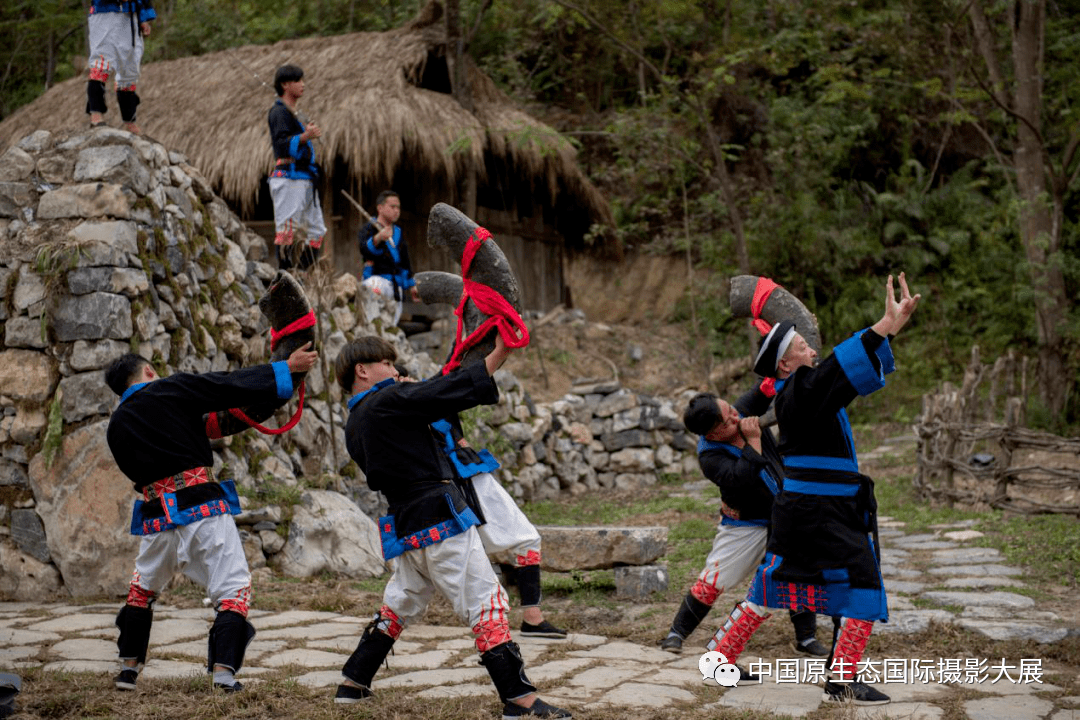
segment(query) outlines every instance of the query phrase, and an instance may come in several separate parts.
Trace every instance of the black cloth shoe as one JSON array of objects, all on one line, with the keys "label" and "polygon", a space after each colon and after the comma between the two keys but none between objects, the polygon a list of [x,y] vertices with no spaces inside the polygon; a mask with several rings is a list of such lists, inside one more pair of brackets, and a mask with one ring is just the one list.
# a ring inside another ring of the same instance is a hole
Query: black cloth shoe
[{"label": "black cloth shoe", "polygon": [[354,704],[372,696],[372,691],[366,687],[356,687],[344,684],[339,684],[337,690],[334,700],[335,704]]},{"label": "black cloth shoe", "polygon": [[218,683],[214,682],[214,688],[222,691],[226,693],[237,693],[242,691],[245,687],[240,682],[234,680],[232,684]]},{"label": "black cloth shoe", "polygon": [[136,689],[136,685],[138,674],[137,670],[125,668],[114,678],[114,684],[116,688],[120,690],[133,691]]},{"label": "black cloth shoe", "polygon": [[827,681],[824,687],[823,700],[829,702],[845,702],[849,701],[856,705],[883,705],[892,701],[888,696],[865,684],[857,681],[845,683],[838,683],[831,681]]},{"label": "black cloth shoe", "polygon": [[567,638],[567,631],[557,628],[547,621],[545,620],[536,625],[531,624],[523,621],[520,630],[521,637],[537,637],[563,639]]},{"label": "black cloth shoe", "polygon": [[535,718],[568,719],[572,718],[572,714],[568,711],[552,706],[537,698],[531,707],[525,708],[512,702],[506,702],[503,709],[502,720],[515,720],[519,718]]},{"label": "black cloth shoe", "polygon": [[676,654],[680,654],[682,651],[683,639],[673,635],[669,635],[660,641],[660,649]]},{"label": "black cloth shoe", "polygon": [[801,654],[816,657],[828,657],[830,650],[815,638],[804,645],[796,641],[793,645],[794,650]]}]

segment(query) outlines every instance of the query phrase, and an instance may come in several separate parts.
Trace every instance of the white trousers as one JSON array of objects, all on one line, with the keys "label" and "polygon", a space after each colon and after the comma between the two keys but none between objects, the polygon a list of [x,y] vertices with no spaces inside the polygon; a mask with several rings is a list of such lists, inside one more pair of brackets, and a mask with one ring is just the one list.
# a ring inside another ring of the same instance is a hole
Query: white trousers
[{"label": "white trousers", "polygon": [[320,204],[310,180],[271,177],[268,182],[273,204],[276,233],[275,244],[291,245],[296,231],[303,230],[308,244],[321,239],[327,232]]},{"label": "white trousers", "polygon": [[134,89],[140,74],[140,65],[144,47],[143,39],[138,29],[139,21],[135,19],[135,39],[133,45],[131,34],[131,16],[126,13],[94,13],[88,17],[88,30],[90,50],[88,63],[91,79],[104,81],[108,75],[114,74],[117,89]]},{"label": "white trousers", "polygon": [[177,571],[181,571],[192,580],[205,588],[215,607],[219,606],[222,600],[236,600],[247,606],[250,601],[251,578],[243,547],[233,517],[227,514],[215,516],[159,533],[143,536],[136,560],[134,583],[158,596]]},{"label": "white trousers", "polygon": [[758,567],[764,556],[768,537],[767,528],[763,526],[735,526],[719,524],[704,568],[699,575],[697,587],[706,586],[715,590],[717,594],[723,593],[725,589],[741,582],[747,578],[754,569]]},{"label": "white trousers", "polygon": [[478,623],[496,621],[507,622],[508,602],[506,592],[499,583],[488,560],[475,527],[428,547],[408,551],[396,558],[394,572],[384,591],[383,602],[407,626],[421,617],[436,590],[450,602],[456,614],[474,628]]},{"label": "white trousers", "polygon": [[485,522],[477,528],[486,552],[497,560],[517,566],[523,565],[531,550],[539,556],[542,539],[535,527],[520,509],[510,495],[490,472],[477,474],[471,479]]}]

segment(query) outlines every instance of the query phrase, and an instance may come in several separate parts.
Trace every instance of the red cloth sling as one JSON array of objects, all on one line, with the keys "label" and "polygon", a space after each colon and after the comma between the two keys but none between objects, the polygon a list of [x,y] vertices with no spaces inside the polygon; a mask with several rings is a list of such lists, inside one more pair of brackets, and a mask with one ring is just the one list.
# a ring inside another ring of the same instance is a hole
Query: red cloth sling
[{"label": "red cloth sling", "polygon": [[[466,243],[462,259],[463,294],[454,314],[458,317],[454,351],[441,372],[444,376],[459,367],[461,359],[468,350],[479,343],[492,328],[497,328],[508,348],[521,348],[528,345],[530,338],[527,327],[518,313],[502,294],[492,288],[469,279],[471,264],[482,243],[491,237],[491,233],[483,227],[477,227]],[[470,298],[481,312],[490,316],[471,333],[463,339],[465,305]]]},{"label": "red cloth sling", "polygon": [[[289,421],[279,429],[268,428],[254,421],[239,408],[232,408],[227,412],[259,432],[268,435],[279,435],[291,430],[301,419],[305,394],[305,382],[301,381],[298,391],[298,398],[299,402],[297,410]],[[313,309],[307,314],[287,325],[280,330],[271,329],[271,350],[273,351],[280,340],[285,337],[301,330],[315,326],[318,323]]]},{"label": "red cloth sling", "polygon": [[774,290],[780,286],[771,279],[764,277],[759,277],[755,289],[751,305],[752,320],[751,323],[763,336],[768,334],[772,326],[770,323],[761,318],[761,314],[769,298]]}]

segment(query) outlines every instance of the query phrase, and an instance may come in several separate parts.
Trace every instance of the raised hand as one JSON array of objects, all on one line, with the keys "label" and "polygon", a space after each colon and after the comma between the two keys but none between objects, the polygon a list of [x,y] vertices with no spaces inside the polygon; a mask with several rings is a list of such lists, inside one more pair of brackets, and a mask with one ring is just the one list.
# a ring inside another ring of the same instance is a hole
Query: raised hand
[{"label": "raised hand", "polygon": [[313,346],[310,342],[295,350],[288,358],[287,363],[290,373],[296,373],[307,372],[313,368],[318,356],[317,352],[309,349]]}]

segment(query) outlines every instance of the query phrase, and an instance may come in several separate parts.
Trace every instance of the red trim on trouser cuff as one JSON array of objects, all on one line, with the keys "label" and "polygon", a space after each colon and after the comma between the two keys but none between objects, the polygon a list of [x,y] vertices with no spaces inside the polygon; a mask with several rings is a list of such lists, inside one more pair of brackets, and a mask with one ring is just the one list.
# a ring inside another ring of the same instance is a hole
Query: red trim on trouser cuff
[{"label": "red trim on trouser cuff", "polygon": [[716,598],[723,592],[723,588],[718,588],[714,585],[703,580],[699,579],[690,590],[691,595],[704,604],[711,606],[715,603]]},{"label": "red trim on trouser cuff", "polygon": [[508,610],[501,588],[492,594],[487,608],[481,608],[480,620],[472,629],[475,635],[475,642],[478,652],[483,653],[497,646],[512,640],[510,634],[507,614]]},{"label": "red trim on trouser cuff", "polygon": [[403,624],[401,620],[387,605],[383,605],[379,611],[380,620],[376,627],[380,631],[395,640],[399,637],[403,629]]},{"label": "red trim on trouser cuff", "polygon": [[320,249],[323,242],[324,236],[321,236],[309,242],[310,247],[314,249]]},{"label": "red trim on trouser cuff", "polygon": [[483,653],[497,646],[512,641],[508,622],[505,618],[502,622],[492,621],[479,623],[472,628],[475,635],[475,642],[478,652]]},{"label": "red trim on trouser cuff", "polygon": [[248,614],[251,600],[251,586],[247,585],[239,590],[233,598],[223,599],[219,604],[219,612],[230,611],[238,614],[246,618]]},{"label": "red trim on trouser cuff", "polygon": [[283,231],[278,231],[275,236],[275,245],[292,245],[294,240],[293,222],[290,218],[286,223],[286,227]]},{"label": "red trim on trouser cuff", "polygon": [[130,606],[147,609],[151,606],[156,597],[154,592],[141,586],[141,575],[135,570],[129,586],[129,591],[126,603]]},{"label": "red trim on trouser cuff", "polygon": [[110,66],[103,56],[99,55],[97,59],[89,66],[89,80],[104,82],[109,78]]},{"label": "red trim on trouser cuff", "polygon": [[751,636],[770,615],[758,616],[743,600],[732,612],[725,624],[707,644],[707,649],[721,652],[726,658],[728,663],[735,663],[743,651]]},{"label": "red trim on trouser cuff", "polygon": [[837,641],[832,665],[830,669],[838,679],[850,680],[855,679],[858,663],[861,659],[871,634],[873,625],[872,621],[848,618],[845,623]]},{"label": "red trim on trouser cuff", "polygon": [[529,550],[524,556],[518,555],[516,559],[516,567],[522,567],[541,564],[541,556],[539,551],[535,550]]},{"label": "red trim on trouser cuff", "polygon": [[121,92],[136,92],[136,86],[133,82],[131,85],[125,86],[116,85],[116,91]]}]

